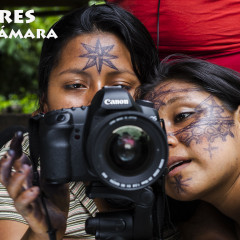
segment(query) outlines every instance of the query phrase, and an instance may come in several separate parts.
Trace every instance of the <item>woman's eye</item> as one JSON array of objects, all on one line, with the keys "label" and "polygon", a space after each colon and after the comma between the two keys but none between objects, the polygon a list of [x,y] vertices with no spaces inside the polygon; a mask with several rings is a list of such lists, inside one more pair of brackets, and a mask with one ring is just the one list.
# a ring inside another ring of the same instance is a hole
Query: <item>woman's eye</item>
[{"label": "woman's eye", "polygon": [[128,91],[131,90],[132,87],[128,85],[119,84],[117,85],[113,85],[116,86],[120,86]]},{"label": "woman's eye", "polygon": [[71,84],[65,85],[65,88],[68,89],[73,89],[86,88],[86,86],[82,84],[77,84],[79,83],[75,84]]},{"label": "woman's eye", "polygon": [[120,85],[123,86],[121,87],[127,90],[128,92],[131,88],[131,86],[124,85]]},{"label": "woman's eye", "polygon": [[192,112],[182,112],[184,113],[177,114],[174,119],[175,124],[176,123],[179,123],[184,121],[194,113]]}]

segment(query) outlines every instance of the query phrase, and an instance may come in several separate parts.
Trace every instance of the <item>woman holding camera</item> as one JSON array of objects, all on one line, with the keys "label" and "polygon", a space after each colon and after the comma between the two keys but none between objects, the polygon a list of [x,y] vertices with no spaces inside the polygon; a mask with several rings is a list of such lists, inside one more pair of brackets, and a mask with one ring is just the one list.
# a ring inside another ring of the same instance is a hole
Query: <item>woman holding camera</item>
[{"label": "woman holding camera", "polygon": [[[135,90],[141,83],[150,82],[154,77],[158,62],[157,52],[150,36],[145,27],[133,16],[121,8],[106,4],[78,9],[63,17],[52,27],[57,35],[57,39],[45,38],[42,49],[39,68],[39,112],[47,112],[56,109],[85,106],[89,105],[96,92],[106,85],[111,86],[121,85],[133,95]],[[32,185],[32,168],[28,158],[29,152],[28,135],[22,136],[19,132],[11,142],[6,145],[1,151],[0,174],[1,187],[0,198],[0,229],[1,239],[9,240],[16,239],[46,240],[49,236],[46,218],[45,203],[52,225],[52,230],[56,231],[57,239],[95,239],[85,233],[85,219],[106,208],[104,203],[92,200],[86,197],[84,184],[80,182],[53,186],[41,182],[41,188],[44,192],[45,204],[41,202],[40,193],[40,188]]]},{"label": "woman holding camera", "polygon": [[[96,92],[106,85],[121,85],[133,95],[136,88],[141,84],[154,82],[156,78],[156,71],[158,64],[158,56],[151,37],[143,25],[132,15],[118,7],[111,5],[101,5],[77,10],[65,16],[52,27],[57,35],[57,39],[45,39],[43,45],[39,68],[39,108],[39,112],[46,112],[57,109],[75,107],[79,107],[83,105],[89,105]],[[49,239],[49,226],[46,215],[45,207],[47,207],[52,231],[56,231],[57,239],[94,239],[94,237],[85,233],[85,222],[88,217],[94,216],[97,211],[107,210],[108,206],[102,201],[89,199],[85,194],[85,187],[83,183],[78,182],[54,186],[41,182],[42,194],[39,187],[32,185],[32,167],[29,160],[29,143],[28,134],[22,136],[19,132],[11,142],[7,143],[1,150],[0,173],[0,230],[1,238],[6,240],[27,239],[36,240]],[[178,239],[174,233],[172,237],[166,239]],[[41,200],[44,193],[45,203]]]},{"label": "woman holding camera", "polygon": [[[163,61],[160,66],[158,83],[148,85],[142,88],[142,93],[147,100],[153,101],[159,112],[160,117],[164,119],[168,138],[169,151],[168,172],[166,176],[166,193],[172,198],[181,201],[190,201],[199,200],[203,201],[198,206],[194,216],[187,221],[179,224],[183,239],[200,239],[201,235],[210,230],[205,239],[240,239],[240,151],[239,147],[240,143],[240,75],[234,71],[205,61],[177,55],[173,55]],[[208,206],[215,206],[216,210]],[[212,213],[211,217],[206,215]]]}]

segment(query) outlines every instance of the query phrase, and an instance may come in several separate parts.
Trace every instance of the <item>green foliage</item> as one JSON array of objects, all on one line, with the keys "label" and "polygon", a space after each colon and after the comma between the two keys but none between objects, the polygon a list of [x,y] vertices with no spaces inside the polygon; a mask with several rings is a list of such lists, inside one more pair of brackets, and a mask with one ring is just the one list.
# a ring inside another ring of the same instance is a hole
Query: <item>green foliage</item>
[{"label": "green foliage", "polygon": [[94,4],[98,5],[96,4],[102,4],[106,3],[106,1],[98,0],[90,0],[89,2],[89,6],[93,5]]},{"label": "green foliage", "polygon": [[[32,95],[37,92],[38,84],[38,70],[37,70],[43,39],[31,38],[22,39],[18,37],[9,39],[1,37],[0,42],[0,112],[5,108],[12,104],[18,103],[21,107],[22,111],[28,113],[36,108],[33,99],[36,99],[36,95]],[[8,35],[13,28],[15,32],[20,29],[23,35],[24,35],[29,28],[34,34],[37,29],[44,29],[47,34],[48,29],[62,16],[55,16],[38,17],[36,16],[35,21],[28,23],[7,23],[0,25]],[[57,7],[53,8],[32,8],[36,13],[45,10],[64,10],[61,8]],[[24,11],[31,10],[28,8],[18,8]],[[16,9],[7,9],[12,12]],[[26,103],[26,107],[22,105]]]},{"label": "green foliage", "polygon": [[23,98],[19,98],[19,96],[15,94],[10,94],[8,97],[8,99],[2,95],[0,95],[0,113],[12,112],[17,113],[21,113],[30,114],[36,110],[37,108],[37,97],[35,94],[27,93]]},{"label": "green foliage", "polygon": [[[37,68],[41,50],[42,43],[43,39],[21,38],[17,37],[17,38],[6,39],[4,38],[0,38],[0,69],[1,73],[0,80],[0,93],[7,97],[9,93],[14,93],[23,95],[27,92],[33,92],[37,90]],[[36,31],[36,29],[43,29],[47,31],[53,23],[57,21],[60,18],[55,16],[53,17],[36,17],[35,21],[28,24],[26,23],[16,23],[4,24],[4,30],[8,35],[12,28],[16,32],[19,28],[24,35],[29,28],[34,34]],[[39,10],[38,8],[34,8],[35,12]],[[26,11],[30,9],[25,9],[22,8],[20,9]]]}]

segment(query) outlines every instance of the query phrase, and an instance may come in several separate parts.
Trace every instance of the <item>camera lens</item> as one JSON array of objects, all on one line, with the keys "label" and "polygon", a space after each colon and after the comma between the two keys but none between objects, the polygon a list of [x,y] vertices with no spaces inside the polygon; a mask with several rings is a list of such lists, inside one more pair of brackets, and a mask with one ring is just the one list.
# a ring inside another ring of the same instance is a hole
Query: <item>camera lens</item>
[{"label": "camera lens", "polygon": [[116,148],[116,153],[120,163],[129,163],[134,159],[136,152],[137,143],[133,137],[129,133],[125,132],[124,132],[122,136],[118,134],[118,138],[115,144],[114,148]]},{"label": "camera lens", "polygon": [[146,117],[141,113],[130,111],[123,111],[111,114],[102,120],[100,124],[90,132],[87,144],[87,153],[90,166],[100,181],[114,188],[128,191],[140,189],[150,185],[158,179],[162,175],[165,168],[168,151],[166,136],[159,124]]},{"label": "camera lens", "polygon": [[150,138],[143,129],[137,126],[130,125],[126,125],[118,128],[113,131],[106,147],[105,153],[110,153],[107,156],[108,161],[113,167],[119,171],[122,170],[129,170],[132,174],[134,168],[134,172],[143,167],[149,152],[149,148]]}]

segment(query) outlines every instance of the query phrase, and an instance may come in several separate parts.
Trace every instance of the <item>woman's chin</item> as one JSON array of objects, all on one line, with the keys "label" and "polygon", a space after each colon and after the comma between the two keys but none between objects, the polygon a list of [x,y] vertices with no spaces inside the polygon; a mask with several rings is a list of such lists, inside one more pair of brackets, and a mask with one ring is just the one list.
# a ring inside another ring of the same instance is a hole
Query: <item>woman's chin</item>
[{"label": "woman's chin", "polygon": [[194,193],[188,190],[181,191],[174,189],[166,189],[166,194],[170,197],[176,200],[181,201],[193,201],[198,199],[198,196],[197,198],[196,193]]}]

